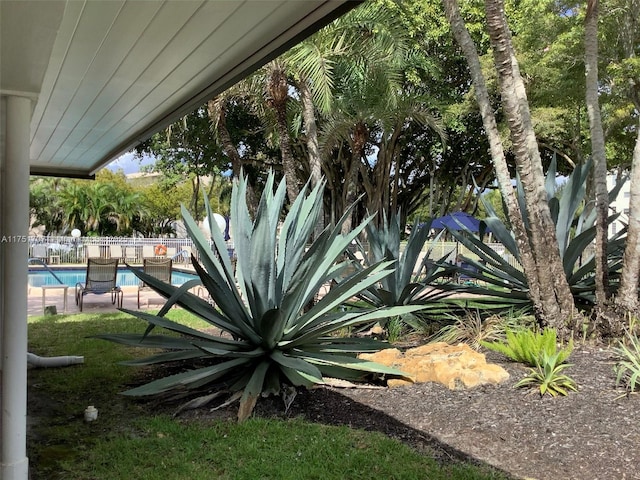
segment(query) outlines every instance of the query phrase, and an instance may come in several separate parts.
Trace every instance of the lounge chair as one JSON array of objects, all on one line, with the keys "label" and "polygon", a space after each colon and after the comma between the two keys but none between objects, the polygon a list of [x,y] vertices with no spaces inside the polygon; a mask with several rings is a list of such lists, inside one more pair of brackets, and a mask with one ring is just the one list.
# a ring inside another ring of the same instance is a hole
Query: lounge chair
[{"label": "lounge chair", "polygon": [[92,258],[102,257],[101,250],[99,245],[87,245],[86,247],[86,251],[87,259]]},{"label": "lounge chair", "polygon": [[32,246],[32,251],[31,258],[39,259],[45,263],[48,263],[49,259],[49,254],[48,250],[47,245],[41,244]]},{"label": "lounge chair", "polygon": [[146,258],[156,257],[154,247],[153,245],[143,245],[142,248],[142,253],[143,259]]},{"label": "lounge chair", "polygon": [[111,245],[110,248],[110,258],[115,258],[121,261],[124,257],[122,246],[118,245]]},{"label": "lounge chair", "polygon": [[[156,258],[152,257],[143,259],[143,272],[156,278],[166,283],[171,283],[172,269],[172,264],[173,262],[171,258]],[[140,307],[140,292],[143,290],[149,290],[152,288],[142,281],[138,288],[138,310]]]},{"label": "lounge chair", "polygon": [[125,257],[127,262],[130,263],[136,263],[137,261],[137,250],[135,246],[128,246],[126,247],[125,248]]},{"label": "lounge chair", "polygon": [[86,280],[84,284],[80,282],[76,284],[75,293],[76,302],[81,312],[83,309],[83,299],[86,294],[94,294],[98,295],[110,293],[112,305],[117,303],[118,308],[122,307],[123,297],[123,293],[120,287],[116,283],[118,267],[118,259],[92,258],[88,258]]}]

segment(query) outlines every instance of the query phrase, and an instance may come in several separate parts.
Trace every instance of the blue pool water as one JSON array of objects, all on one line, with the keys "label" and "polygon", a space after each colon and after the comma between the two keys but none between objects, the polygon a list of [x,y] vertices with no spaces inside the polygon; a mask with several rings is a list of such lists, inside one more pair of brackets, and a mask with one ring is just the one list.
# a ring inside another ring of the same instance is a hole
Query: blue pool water
[{"label": "blue pool water", "polygon": [[[74,288],[77,282],[84,283],[86,279],[86,269],[58,269],[52,268],[56,276],[65,284]],[[60,283],[46,270],[30,270],[28,277],[30,286],[37,287],[44,285],[56,285]],[[118,269],[117,285],[122,287],[125,286],[139,286],[140,280],[129,269]],[[197,278],[196,275],[173,270],[172,275],[172,284],[178,286],[189,280]]]}]

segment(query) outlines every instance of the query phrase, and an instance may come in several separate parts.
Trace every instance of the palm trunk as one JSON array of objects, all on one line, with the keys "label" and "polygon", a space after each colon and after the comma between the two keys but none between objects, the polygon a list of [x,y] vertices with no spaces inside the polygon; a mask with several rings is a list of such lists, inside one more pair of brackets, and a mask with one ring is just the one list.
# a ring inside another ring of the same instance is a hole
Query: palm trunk
[{"label": "palm trunk", "polygon": [[[368,128],[362,123],[356,124],[353,132],[352,153],[350,165],[345,180],[344,186],[345,190],[344,201],[344,208],[346,209],[356,201],[358,191],[357,187],[358,175],[360,168],[360,163],[364,153],[364,149],[368,134]],[[353,218],[356,214],[355,209],[351,215],[344,223],[341,230],[343,234],[350,231],[353,224]]]},{"label": "palm trunk", "polygon": [[574,314],[574,302],[563,268],[553,222],[547,201],[544,185],[544,175],[536,138],[533,128],[525,89],[513,48],[507,24],[502,0],[485,0],[487,26],[493,50],[495,64],[499,80],[503,105],[511,134],[516,161],[516,166],[520,175],[530,226],[530,242],[539,280],[542,315],[540,319],[543,325],[556,328],[560,338],[566,338],[570,332],[577,329],[577,325],[572,321]]},{"label": "palm trunk", "polygon": [[[226,102],[222,97],[217,97],[208,103],[208,112],[212,123],[218,134],[223,150],[231,162],[233,179],[239,180],[242,168],[242,159],[232,139],[226,123]],[[253,215],[257,208],[256,195],[250,182],[247,182],[247,199],[248,207]]]},{"label": "palm trunk", "polygon": [[535,310],[539,315],[543,311],[541,303],[539,282],[535,263],[521,211],[511,182],[511,178],[493,109],[491,105],[488,91],[475,45],[468,32],[461,17],[457,0],[444,0],[446,14],[452,28],[453,33],[465,56],[469,66],[477,100],[483,121],[483,125],[489,141],[492,162],[494,166],[500,192],[505,203],[520,255],[523,268],[529,287],[529,295]]},{"label": "palm trunk", "polygon": [[638,298],[640,263],[640,122],[639,122],[632,162],[630,184],[629,219],[620,285],[615,303],[631,314],[640,315],[640,306]]},{"label": "palm trunk", "polygon": [[296,200],[299,194],[298,180],[297,175],[295,161],[292,151],[287,119],[288,85],[286,74],[283,68],[276,62],[270,72],[267,88],[270,98],[270,104],[274,110],[276,115],[276,126],[278,134],[281,153],[283,171],[286,177],[287,194],[291,204]]},{"label": "palm trunk", "polygon": [[595,277],[596,285],[596,301],[599,308],[605,308],[609,295],[608,283],[607,252],[608,233],[607,228],[608,206],[608,195],[606,182],[607,172],[604,135],[602,126],[598,96],[598,0],[589,0],[585,20],[585,59],[586,81],[586,102],[590,125],[593,165],[593,184],[595,195],[596,221],[596,273]]},{"label": "palm trunk", "polygon": [[[306,139],[309,161],[311,186],[314,187],[322,182],[322,160],[319,147],[317,125],[314,106],[310,89],[306,81],[301,80],[298,85],[302,107],[303,120],[306,133]],[[321,206],[321,210],[314,231],[314,238],[318,238],[324,228],[324,201]]]}]

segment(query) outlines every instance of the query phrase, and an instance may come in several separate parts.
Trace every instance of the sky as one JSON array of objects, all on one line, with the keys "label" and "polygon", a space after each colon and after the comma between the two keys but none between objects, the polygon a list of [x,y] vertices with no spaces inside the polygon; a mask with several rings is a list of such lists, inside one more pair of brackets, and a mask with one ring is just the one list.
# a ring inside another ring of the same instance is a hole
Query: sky
[{"label": "sky", "polygon": [[146,165],[153,163],[154,159],[151,157],[146,157],[142,160],[135,158],[135,154],[133,152],[129,152],[124,154],[109,164],[105,167],[115,172],[121,168],[125,174],[135,173],[140,171],[141,166]]}]

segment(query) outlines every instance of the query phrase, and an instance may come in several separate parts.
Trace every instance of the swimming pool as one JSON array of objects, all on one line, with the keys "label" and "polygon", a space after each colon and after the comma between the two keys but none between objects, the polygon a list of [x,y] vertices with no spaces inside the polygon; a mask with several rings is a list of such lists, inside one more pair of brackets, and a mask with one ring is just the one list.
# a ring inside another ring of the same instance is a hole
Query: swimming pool
[{"label": "swimming pool", "polygon": [[[86,268],[78,269],[62,269],[52,268],[58,278],[66,285],[71,287],[75,287],[76,283],[84,283],[86,279]],[[44,285],[59,285],[59,283],[50,272],[41,269],[35,270],[30,268],[28,278],[28,285],[34,287],[40,287]],[[140,281],[129,268],[118,269],[117,281],[116,284],[121,287],[128,286],[138,286]],[[197,278],[196,274],[192,274],[174,270],[172,273],[172,284],[178,286],[189,280]]]}]

